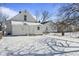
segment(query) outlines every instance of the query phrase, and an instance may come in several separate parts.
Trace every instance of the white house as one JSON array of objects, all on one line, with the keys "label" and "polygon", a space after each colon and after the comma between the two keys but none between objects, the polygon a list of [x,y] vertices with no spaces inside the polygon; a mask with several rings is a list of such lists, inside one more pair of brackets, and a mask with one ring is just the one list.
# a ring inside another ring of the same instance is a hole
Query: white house
[{"label": "white house", "polygon": [[40,23],[38,23],[36,19],[27,11],[20,11],[19,14],[18,14],[12,18],[6,21],[5,23],[6,27],[5,31],[7,35],[34,35],[43,34],[43,33],[45,30],[46,29],[44,25]]}]

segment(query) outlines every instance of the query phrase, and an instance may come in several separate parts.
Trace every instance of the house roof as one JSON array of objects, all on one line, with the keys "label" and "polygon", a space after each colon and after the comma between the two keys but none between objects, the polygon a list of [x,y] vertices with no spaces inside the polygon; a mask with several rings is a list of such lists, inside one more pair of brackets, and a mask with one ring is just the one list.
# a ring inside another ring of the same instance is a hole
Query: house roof
[{"label": "house roof", "polygon": [[45,24],[49,23],[56,24],[52,21],[45,21],[40,24]]},{"label": "house roof", "polygon": [[26,22],[15,21],[11,21],[12,24],[15,25],[24,25],[22,24],[29,25],[43,25],[39,23],[38,23]]}]

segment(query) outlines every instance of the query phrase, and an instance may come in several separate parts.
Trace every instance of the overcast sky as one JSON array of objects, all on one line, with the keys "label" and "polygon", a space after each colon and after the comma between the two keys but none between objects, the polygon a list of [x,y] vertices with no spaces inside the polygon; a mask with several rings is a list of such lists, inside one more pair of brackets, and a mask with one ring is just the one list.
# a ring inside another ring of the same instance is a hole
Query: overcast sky
[{"label": "overcast sky", "polygon": [[60,3],[8,3],[4,4],[0,4],[0,14],[3,10],[3,14],[9,14],[10,18],[11,17],[17,14],[19,12],[17,11],[23,10],[27,10],[28,11],[33,15],[35,15],[36,10],[37,11],[41,11],[46,10],[53,14],[52,19],[56,19],[57,18],[56,15],[58,13],[58,9],[62,6],[66,4],[62,3],[64,4]]}]

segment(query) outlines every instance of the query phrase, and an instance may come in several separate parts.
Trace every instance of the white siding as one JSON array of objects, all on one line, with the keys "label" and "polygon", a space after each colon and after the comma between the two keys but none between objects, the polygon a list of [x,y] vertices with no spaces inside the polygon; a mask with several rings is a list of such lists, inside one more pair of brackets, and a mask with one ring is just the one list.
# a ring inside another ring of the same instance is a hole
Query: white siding
[{"label": "white siding", "polygon": [[[23,22],[16,22],[12,21],[12,35],[24,35],[37,34],[44,34],[42,33],[46,30],[45,29],[44,27],[46,26],[41,25],[43,24],[37,23],[35,25],[35,22],[33,26],[33,22],[31,25],[27,24],[27,21],[25,25]],[[36,28],[40,27],[40,29],[39,30]]]}]

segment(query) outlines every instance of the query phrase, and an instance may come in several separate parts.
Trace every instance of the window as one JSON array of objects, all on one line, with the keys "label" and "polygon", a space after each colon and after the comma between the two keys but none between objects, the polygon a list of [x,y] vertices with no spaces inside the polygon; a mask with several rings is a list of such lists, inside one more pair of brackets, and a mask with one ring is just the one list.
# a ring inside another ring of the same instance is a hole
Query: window
[{"label": "window", "polygon": [[37,27],[37,30],[40,30],[40,27]]},{"label": "window", "polygon": [[24,21],[28,20],[27,19],[27,16],[25,14],[24,16]]}]

